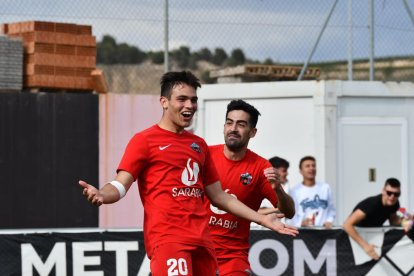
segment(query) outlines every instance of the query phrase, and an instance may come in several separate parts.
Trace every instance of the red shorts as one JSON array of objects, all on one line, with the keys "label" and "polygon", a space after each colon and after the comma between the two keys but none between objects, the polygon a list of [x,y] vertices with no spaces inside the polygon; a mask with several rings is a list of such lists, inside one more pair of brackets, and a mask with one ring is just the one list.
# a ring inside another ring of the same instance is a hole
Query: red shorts
[{"label": "red shorts", "polygon": [[222,276],[230,275],[233,276],[245,276],[252,275],[251,269],[248,260],[248,256],[241,256],[243,255],[235,257],[235,256],[227,258],[222,258],[218,257],[217,259],[219,267],[219,275]]},{"label": "red shorts", "polygon": [[198,275],[215,276],[218,268],[214,249],[201,246],[176,243],[167,243],[155,247],[153,253],[150,264],[151,272],[153,276],[177,275],[178,276],[184,275],[189,276]]}]

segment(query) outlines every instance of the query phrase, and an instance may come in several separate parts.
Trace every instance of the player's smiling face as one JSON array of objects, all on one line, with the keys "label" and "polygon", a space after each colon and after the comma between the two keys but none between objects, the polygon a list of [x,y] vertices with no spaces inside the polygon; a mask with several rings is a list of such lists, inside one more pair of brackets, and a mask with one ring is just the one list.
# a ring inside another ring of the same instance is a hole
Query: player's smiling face
[{"label": "player's smiling face", "polygon": [[178,84],[173,87],[170,98],[170,100],[163,96],[162,103],[164,110],[164,116],[167,116],[168,120],[174,128],[180,131],[189,126],[190,126],[194,115],[197,110],[197,103],[198,99],[197,97],[196,90],[192,87],[184,83],[182,84]]},{"label": "player's smiling face", "polygon": [[228,148],[233,150],[237,150],[242,148],[247,147],[249,140],[255,136],[256,132],[256,128],[252,128],[249,122],[251,116],[246,112],[242,110],[233,110],[228,113],[224,127],[224,135],[225,143]]}]

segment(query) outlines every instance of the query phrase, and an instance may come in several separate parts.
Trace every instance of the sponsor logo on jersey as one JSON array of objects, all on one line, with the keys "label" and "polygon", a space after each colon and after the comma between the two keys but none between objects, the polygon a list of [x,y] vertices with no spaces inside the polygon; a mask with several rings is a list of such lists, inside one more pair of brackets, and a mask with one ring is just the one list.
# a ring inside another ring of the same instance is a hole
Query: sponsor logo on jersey
[{"label": "sponsor logo on jersey", "polygon": [[229,220],[221,218],[214,216],[210,216],[209,224],[212,226],[216,226],[228,229],[236,229],[238,226],[238,221]]},{"label": "sponsor logo on jersey", "polygon": [[247,185],[251,184],[252,179],[252,175],[251,175],[247,172],[240,175],[240,182],[244,185],[246,186]]},{"label": "sponsor logo on jersey", "polygon": [[199,153],[201,153],[201,149],[199,145],[197,143],[193,142],[190,146],[193,150]]},{"label": "sponsor logo on jersey", "polygon": [[175,197],[180,197],[178,196],[186,197],[201,198],[203,195],[203,191],[201,188],[191,187],[193,185],[197,183],[200,169],[198,163],[189,158],[187,161],[186,165],[182,171],[181,180],[184,185],[188,186],[190,187],[176,187],[171,190],[172,192],[172,196]]},{"label": "sponsor logo on jersey", "polygon": [[159,150],[163,151],[164,150],[170,146],[172,145],[170,144],[163,146],[159,146]]},{"label": "sponsor logo on jersey", "polygon": [[203,192],[202,189],[198,188],[188,188],[190,187],[184,188],[178,188],[176,187],[172,189],[172,196],[175,197],[181,197],[179,196],[185,197],[200,198],[203,196]]},{"label": "sponsor logo on jersey", "polygon": [[[219,216],[211,215],[210,217],[209,224],[213,226],[224,227],[222,228],[230,229],[234,229],[238,227],[238,221],[236,220],[230,220],[221,218],[219,215],[223,215],[228,213],[227,212],[220,209],[211,204],[210,205],[210,210],[215,214]],[[229,193],[230,189],[226,189],[224,192],[228,193],[232,196],[236,198],[238,197],[234,194]]]},{"label": "sponsor logo on jersey", "polygon": [[187,163],[182,173],[181,179],[182,183],[186,185],[187,186],[191,186],[195,184],[198,180],[198,177],[200,169],[198,163],[189,158],[187,161]]}]

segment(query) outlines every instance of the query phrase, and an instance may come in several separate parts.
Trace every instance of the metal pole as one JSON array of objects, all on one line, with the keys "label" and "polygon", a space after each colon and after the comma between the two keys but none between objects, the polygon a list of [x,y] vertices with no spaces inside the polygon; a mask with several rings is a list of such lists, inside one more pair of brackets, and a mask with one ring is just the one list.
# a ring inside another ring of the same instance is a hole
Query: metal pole
[{"label": "metal pole", "polygon": [[369,59],[370,66],[369,69],[369,80],[372,81],[374,80],[374,73],[375,75],[374,68],[374,51],[375,47],[374,40],[374,0],[369,0],[369,22],[370,36],[370,40]]},{"label": "metal pole", "polygon": [[322,28],[314,45],[309,55],[307,60],[302,68],[297,80],[302,80],[302,79],[310,61],[314,53],[323,33],[326,28],[326,27],[338,1],[339,0],[336,0],[332,6],[328,16],[326,18]]},{"label": "metal pole", "polygon": [[353,79],[353,26],[352,7],[352,0],[348,0],[348,80],[352,81]]},{"label": "metal pole", "polygon": [[407,2],[407,0],[403,0],[405,8],[407,11],[408,15],[409,15],[412,22],[414,25],[414,17],[412,12]]},{"label": "metal pole", "polygon": [[169,54],[168,56],[169,48],[169,35],[168,30],[169,32],[169,27],[168,22],[169,24],[168,11],[168,0],[165,0],[164,19],[164,72],[168,72],[169,70]]}]

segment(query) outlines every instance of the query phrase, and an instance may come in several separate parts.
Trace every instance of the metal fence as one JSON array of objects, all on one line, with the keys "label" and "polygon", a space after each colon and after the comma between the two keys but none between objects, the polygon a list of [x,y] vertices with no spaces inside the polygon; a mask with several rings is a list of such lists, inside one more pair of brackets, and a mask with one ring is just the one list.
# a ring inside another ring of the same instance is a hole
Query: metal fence
[{"label": "metal fence", "polygon": [[[78,0],[68,1],[2,0],[0,15],[0,23],[35,20],[91,24],[98,43],[104,35],[109,35],[116,39],[117,43],[126,43],[137,47],[144,52],[165,50],[165,9],[168,8],[168,49],[172,50],[185,46],[195,52],[208,47],[213,53],[216,48],[222,48],[230,55],[234,49],[241,49],[249,62],[258,62],[271,61],[275,63],[303,64],[341,63],[343,74],[335,78],[345,79],[352,77],[347,70],[347,60],[353,60],[355,66],[362,61],[401,60],[410,62],[404,68],[413,68],[414,16],[413,18],[414,0],[337,0],[319,0],[315,1],[295,0],[288,1],[266,0],[228,0],[224,1],[176,0],[124,0],[114,1],[94,0],[84,1]],[[395,80],[409,80],[412,74],[401,76]],[[370,79],[368,73],[354,79]],[[374,79],[394,80],[375,75]],[[162,66],[156,69],[163,72]],[[369,66],[363,70],[368,71]]]}]

